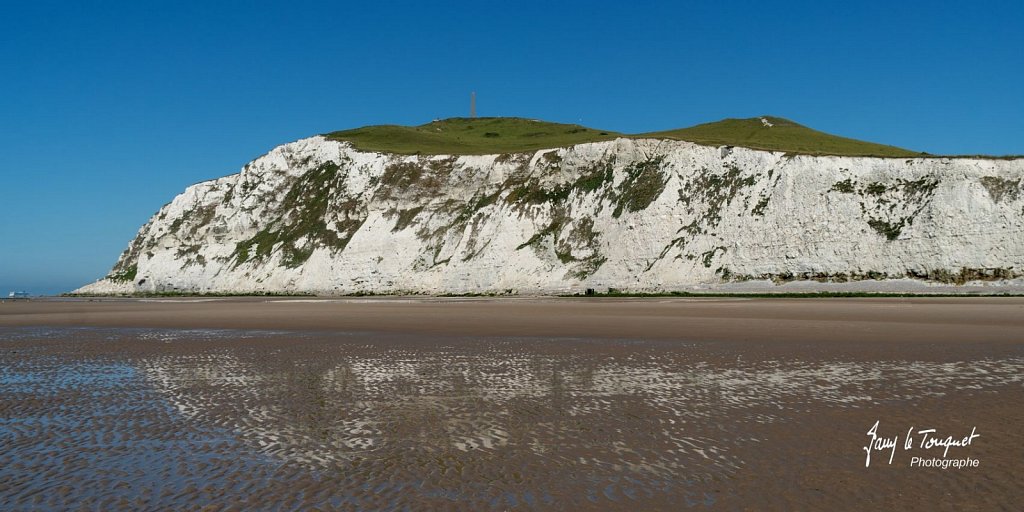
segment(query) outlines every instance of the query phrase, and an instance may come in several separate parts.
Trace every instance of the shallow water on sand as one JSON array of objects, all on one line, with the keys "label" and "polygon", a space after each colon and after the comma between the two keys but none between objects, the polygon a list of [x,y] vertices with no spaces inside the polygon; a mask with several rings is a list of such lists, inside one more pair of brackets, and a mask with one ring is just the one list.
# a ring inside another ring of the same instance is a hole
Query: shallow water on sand
[{"label": "shallow water on sand", "polygon": [[[970,397],[1019,401],[1024,375],[1024,355],[1015,349],[1004,353],[916,350],[912,353],[887,352],[867,358],[797,346],[787,352],[751,350],[747,347],[666,341],[423,337],[369,334],[268,331],[65,328],[0,328],[0,508],[197,508],[207,504],[239,508],[504,509],[511,508],[680,509],[749,504],[753,491],[767,508],[792,506],[822,497],[803,475],[768,474],[787,468],[786,457],[805,457],[819,427],[836,430],[848,449],[820,451],[851,472],[862,466],[864,432],[879,412],[953,403],[968,407]],[[1022,491],[1013,479],[993,484],[996,502],[1009,504]],[[792,432],[806,432],[793,442]]]}]

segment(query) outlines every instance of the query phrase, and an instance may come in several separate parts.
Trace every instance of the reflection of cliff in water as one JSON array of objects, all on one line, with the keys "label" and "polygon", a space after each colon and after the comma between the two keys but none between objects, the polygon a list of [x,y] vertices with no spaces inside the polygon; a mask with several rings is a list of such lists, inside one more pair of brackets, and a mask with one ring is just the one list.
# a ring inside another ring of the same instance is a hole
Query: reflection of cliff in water
[{"label": "reflection of cliff in water", "polygon": [[[738,344],[562,339],[457,338],[250,331],[0,328],[0,483],[0,508],[31,509],[99,508],[180,509],[215,503],[237,508],[508,509],[520,506],[557,509],[677,509],[689,506],[747,504],[752,496],[767,496],[764,509],[797,509],[813,500],[815,510],[869,496],[878,503],[910,490],[918,496],[939,484],[964,504],[979,495],[973,487],[955,486],[966,473],[937,473],[925,481],[915,473],[863,474],[857,442],[871,423],[918,425],[943,417],[953,403],[985,438],[970,455],[983,459],[996,482],[990,505],[1009,504],[1020,483],[1012,477],[1020,459],[1004,447],[1021,445],[1018,432],[993,427],[1018,423],[1024,360],[1015,347],[989,344],[870,346],[775,344],[770,351],[755,343]],[[825,482],[837,485],[835,497],[818,493]]]}]

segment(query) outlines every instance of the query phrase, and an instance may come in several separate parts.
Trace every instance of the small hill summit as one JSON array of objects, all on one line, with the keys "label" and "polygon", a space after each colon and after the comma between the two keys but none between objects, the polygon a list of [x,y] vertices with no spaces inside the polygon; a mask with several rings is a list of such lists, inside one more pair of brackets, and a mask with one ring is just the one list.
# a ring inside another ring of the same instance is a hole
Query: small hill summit
[{"label": "small hill summit", "polygon": [[521,152],[615,139],[624,135],[612,131],[598,130],[577,125],[556,123],[512,117],[481,117],[477,118],[450,118],[412,127],[392,125],[379,125],[329,133],[323,136],[329,140],[348,141],[358,150],[402,154],[496,154],[512,152]]},{"label": "small hill summit", "polygon": [[193,185],[165,205],[139,230],[108,276],[77,291],[83,294],[147,293],[508,294],[565,294],[615,290],[624,292],[727,291],[1018,291],[1024,288],[1024,159],[938,156],[823,133],[779,117],[761,116],[747,119],[728,119],[681,129],[634,134],[519,118],[452,118],[414,126],[379,125],[329,133],[279,146],[229,176]]},{"label": "small hill summit", "polygon": [[796,154],[819,155],[892,157],[922,156],[922,153],[896,147],[837,136],[815,130],[784,118],[771,116],[742,119],[727,119],[686,128],[643,134],[639,137],[667,138],[714,146],[736,146],[773,151],[782,151]]}]

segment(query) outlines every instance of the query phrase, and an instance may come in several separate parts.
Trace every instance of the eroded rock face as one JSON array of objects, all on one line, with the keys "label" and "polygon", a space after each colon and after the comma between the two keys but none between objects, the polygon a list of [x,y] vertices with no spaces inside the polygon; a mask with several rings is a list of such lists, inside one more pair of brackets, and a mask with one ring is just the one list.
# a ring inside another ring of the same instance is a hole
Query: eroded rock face
[{"label": "eroded rock face", "polygon": [[718,287],[749,280],[846,282],[867,279],[956,284],[1020,279],[1024,261],[1024,159],[813,157],[738,148],[715,148],[668,140],[622,139],[521,154],[444,156],[408,156],[356,151],[346,143],[315,137],[284,145],[246,165],[240,173],[190,186],[144,225],[106,278],[80,289],[80,293],[162,292],[465,293],[571,293],[586,290],[670,291],[702,286]]}]

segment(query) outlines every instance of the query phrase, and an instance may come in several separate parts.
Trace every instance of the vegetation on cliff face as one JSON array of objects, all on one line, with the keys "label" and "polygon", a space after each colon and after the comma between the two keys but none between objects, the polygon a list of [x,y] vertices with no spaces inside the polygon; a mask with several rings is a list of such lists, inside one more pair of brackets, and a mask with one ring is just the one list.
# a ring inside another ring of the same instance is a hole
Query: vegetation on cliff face
[{"label": "vegetation on cliff face", "polygon": [[106,276],[107,279],[117,282],[133,282],[137,276],[137,265],[131,264],[117,270]]},{"label": "vegetation on cliff face", "polygon": [[876,281],[892,279],[912,279],[949,285],[964,285],[970,282],[982,282],[1015,279],[1024,276],[1022,272],[1013,268],[973,268],[963,267],[955,271],[944,269],[929,269],[909,270],[901,274],[896,274],[873,270],[830,273],[826,272],[799,272],[767,273],[756,275],[738,274],[725,267],[718,270],[724,282],[742,282],[754,280],[768,280],[778,284],[799,281],[813,281],[823,283],[843,283],[875,280]]},{"label": "vegetation on cliff face", "polygon": [[566,162],[558,150],[540,154],[536,169],[530,169],[531,155],[526,153],[500,155],[499,164],[512,166],[502,182],[481,190],[468,199],[450,198],[442,202],[432,202],[431,198],[441,194],[436,187],[453,179],[453,173],[471,177],[476,170],[469,167],[456,167],[452,160],[426,156],[399,159],[386,165],[382,177],[375,182],[374,199],[395,203],[383,216],[393,222],[392,233],[414,228],[415,237],[425,245],[417,260],[416,269],[427,269],[453,262],[451,250],[460,250],[460,261],[470,261],[491,242],[481,239],[481,228],[492,213],[490,207],[509,208],[519,216],[534,219],[538,229],[519,249],[532,248],[542,258],[550,258],[568,266],[568,274],[581,279],[595,272],[606,259],[600,252],[600,234],[593,229],[593,219],[572,214],[580,198],[590,195],[594,203],[609,199],[616,207],[616,218],[625,211],[634,212],[647,207],[663,190],[666,178],[661,167],[662,157],[628,166],[626,180],[614,188],[615,157],[611,156],[587,163]]},{"label": "vegetation on cliff face", "polygon": [[[747,196],[743,209],[749,208],[749,199],[755,197],[759,200],[750,210],[751,215],[762,216],[770,201],[770,195],[745,194],[744,189],[756,187],[762,174],[746,175],[735,165],[726,165],[720,169],[701,168],[700,172],[683,181],[677,192],[678,202],[685,206],[686,213],[691,216],[690,222],[677,230],[678,236],[665,245],[658,257],[648,263],[647,270],[651,268],[674,248],[681,252],[675,259],[700,260],[705,267],[710,268],[714,259],[727,253],[727,247],[719,245],[698,254],[689,249],[690,242],[700,235],[713,233],[722,220],[723,212],[736,200],[741,196]],[[761,194],[768,193],[782,176],[769,169]]]},{"label": "vegetation on cliff face", "polygon": [[916,180],[897,179],[889,183],[873,182],[862,185],[850,178],[833,184],[829,192],[857,196],[858,203],[867,225],[880,235],[891,241],[899,239],[904,229],[912,225],[915,219],[931,202],[940,179],[933,177],[923,177]]},{"label": "vegetation on cliff face", "polygon": [[616,218],[620,217],[624,211],[635,212],[646,209],[664,190],[667,178],[662,169],[665,156],[659,156],[652,159],[635,163],[626,167],[625,171],[626,177],[618,187],[613,197],[615,208],[612,215]]},{"label": "vegetation on cliff face", "polygon": [[[282,262],[286,267],[293,268],[300,266],[310,257],[316,248],[326,248],[341,251],[365,220],[365,212],[357,201],[346,201],[331,192],[341,189],[343,179],[339,174],[339,165],[333,162],[327,162],[302,175],[291,184],[278,210],[282,216],[265,224],[263,229],[250,238],[237,243],[234,253],[235,265],[240,265],[250,260],[267,258],[274,250],[280,250]],[[330,223],[326,217],[334,199],[334,210],[341,210],[341,216]]]},{"label": "vegetation on cliff face", "polygon": [[1024,179],[1013,180],[992,176],[986,176],[981,178],[981,182],[995,203],[1003,202],[1003,200],[1012,201],[1016,200],[1024,189]]}]

